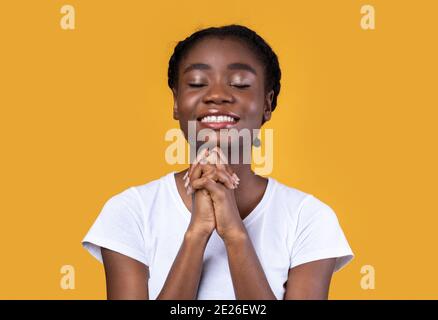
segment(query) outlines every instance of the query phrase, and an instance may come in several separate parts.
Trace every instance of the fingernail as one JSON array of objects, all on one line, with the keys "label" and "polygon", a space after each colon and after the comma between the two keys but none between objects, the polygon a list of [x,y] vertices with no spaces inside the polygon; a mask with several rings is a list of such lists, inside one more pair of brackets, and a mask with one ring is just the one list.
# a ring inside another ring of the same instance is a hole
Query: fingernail
[{"label": "fingernail", "polygon": [[209,149],[205,148],[203,149],[199,152],[197,152],[196,157],[194,161],[193,165],[197,164],[205,155],[205,154],[208,150]]},{"label": "fingernail", "polygon": [[236,180],[239,181],[240,181],[240,179],[234,172],[233,174],[233,178],[234,176]]},{"label": "fingernail", "polygon": [[188,176],[189,171],[188,169],[183,178],[184,181]]},{"label": "fingernail", "polygon": [[190,182],[190,181],[191,180],[187,179],[184,185],[185,188],[187,188]]}]

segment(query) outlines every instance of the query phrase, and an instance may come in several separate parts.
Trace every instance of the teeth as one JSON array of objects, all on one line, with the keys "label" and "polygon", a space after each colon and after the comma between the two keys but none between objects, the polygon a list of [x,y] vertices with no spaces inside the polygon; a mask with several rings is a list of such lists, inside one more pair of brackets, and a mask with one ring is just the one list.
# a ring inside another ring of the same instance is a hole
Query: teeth
[{"label": "teeth", "polygon": [[225,116],[227,115],[223,116],[207,116],[202,118],[201,121],[202,122],[214,122],[218,123],[225,122],[235,122],[235,119],[229,116]]}]

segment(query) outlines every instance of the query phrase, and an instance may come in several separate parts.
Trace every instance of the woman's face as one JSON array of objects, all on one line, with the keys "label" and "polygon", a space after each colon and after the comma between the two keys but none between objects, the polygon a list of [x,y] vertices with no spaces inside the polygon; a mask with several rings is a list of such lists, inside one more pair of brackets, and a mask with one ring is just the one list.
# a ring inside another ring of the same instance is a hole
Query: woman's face
[{"label": "woman's face", "polygon": [[[196,134],[202,129],[208,128],[214,130],[216,139],[220,146],[219,130],[235,128],[239,131],[245,128],[250,130],[252,139],[253,129],[259,129],[264,121],[269,121],[271,114],[271,106],[273,91],[265,93],[264,67],[250,50],[244,44],[232,38],[219,39],[215,38],[205,38],[192,47],[180,63],[178,73],[178,88],[173,90],[174,96],[174,119],[179,120],[181,128],[187,140],[188,137],[188,121],[196,121]],[[234,120],[224,117],[217,118],[205,117],[214,114],[231,116]]]}]

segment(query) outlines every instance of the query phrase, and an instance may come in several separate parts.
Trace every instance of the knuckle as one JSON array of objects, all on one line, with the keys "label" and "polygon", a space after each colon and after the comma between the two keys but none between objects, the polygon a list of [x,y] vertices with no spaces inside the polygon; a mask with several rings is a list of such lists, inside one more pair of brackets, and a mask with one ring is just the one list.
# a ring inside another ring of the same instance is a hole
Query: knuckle
[{"label": "knuckle", "polygon": [[214,173],[209,173],[205,175],[205,178],[213,180],[216,179],[216,175],[215,177]]}]

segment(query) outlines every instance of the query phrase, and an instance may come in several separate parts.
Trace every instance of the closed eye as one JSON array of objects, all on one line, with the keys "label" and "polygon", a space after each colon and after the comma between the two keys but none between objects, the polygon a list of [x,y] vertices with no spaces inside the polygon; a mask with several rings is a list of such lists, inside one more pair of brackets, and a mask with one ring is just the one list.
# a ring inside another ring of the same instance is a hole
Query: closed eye
[{"label": "closed eye", "polygon": [[189,86],[195,88],[199,88],[205,86],[205,84],[201,84],[189,83]]},{"label": "closed eye", "polygon": [[230,86],[233,86],[237,88],[242,89],[250,87],[250,85],[244,84],[233,84]]}]

